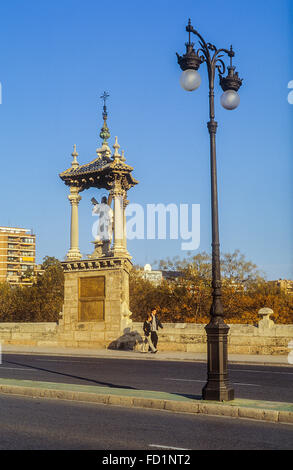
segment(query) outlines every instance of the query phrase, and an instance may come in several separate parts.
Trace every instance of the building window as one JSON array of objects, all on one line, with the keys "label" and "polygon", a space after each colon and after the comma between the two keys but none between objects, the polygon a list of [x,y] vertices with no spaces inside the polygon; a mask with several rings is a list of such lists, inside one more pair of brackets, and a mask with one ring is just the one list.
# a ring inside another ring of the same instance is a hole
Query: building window
[{"label": "building window", "polygon": [[25,243],[34,243],[34,239],[32,238],[22,238],[22,242]]}]

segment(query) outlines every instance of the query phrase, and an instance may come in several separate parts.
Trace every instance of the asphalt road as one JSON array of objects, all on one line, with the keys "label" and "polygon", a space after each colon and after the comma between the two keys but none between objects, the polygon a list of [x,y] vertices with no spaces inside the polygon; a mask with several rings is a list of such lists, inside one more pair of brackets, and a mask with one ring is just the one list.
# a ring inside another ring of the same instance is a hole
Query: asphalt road
[{"label": "asphalt road", "polygon": [[[240,419],[183,414],[169,412],[117,407],[57,400],[38,399],[0,395],[0,450],[147,450],[154,453],[165,450],[172,450],[184,455],[190,450],[281,450],[292,449],[293,426]],[[96,454],[98,464],[100,454]]]},{"label": "asphalt road", "polygon": [[[201,391],[206,381],[206,364],[191,362],[179,362],[148,360],[135,360],[77,357],[24,355],[16,354],[3,354],[0,370],[0,377],[31,380],[103,386],[109,387],[159,391],[165,391],[171,393],[201,396]],[[293,402],[293,367],[262,366],[230,364],[229,369],[229,377],[235,388],[235,397],[270,401]]]}]

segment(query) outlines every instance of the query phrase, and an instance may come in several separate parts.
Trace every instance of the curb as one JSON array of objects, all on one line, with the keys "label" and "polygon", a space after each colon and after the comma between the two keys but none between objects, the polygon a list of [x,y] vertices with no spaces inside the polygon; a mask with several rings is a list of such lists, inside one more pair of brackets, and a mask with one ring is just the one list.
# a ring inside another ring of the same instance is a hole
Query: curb
[{"label": "curb", "polygon": [[106,393],[95,393],[76,391],[63,390],[56,388],[41,388],[30,386],[6,385],[0,384],[0,393],[6,394],[19,395],[29,397],[68,400],[82,402],[110,405],[176,412],[180,413],[199,414],[228,417],[252,419],[262,421],[286,424],[293,424],[293,411],[287,411],[265,408],[257,408],[219,403],[214,403],[204,402],[199,400],[181,401],[153,398],[146,398],[131,396],[124,396]]}]

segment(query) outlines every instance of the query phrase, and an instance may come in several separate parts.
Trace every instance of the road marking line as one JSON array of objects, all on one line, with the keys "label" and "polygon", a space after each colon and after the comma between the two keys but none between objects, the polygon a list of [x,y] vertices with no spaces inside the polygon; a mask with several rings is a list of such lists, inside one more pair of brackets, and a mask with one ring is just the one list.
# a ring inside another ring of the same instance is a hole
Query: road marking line
[{"label": "road marking line", "polygon": [[74,363],[91,364],[96,365],[97,363],[101,363],[101,361],[90,362],[82,361],[78,361],[62,360],[40,359],[35,359],[35,361],[46,362],[50,362],[67,363],[69,364]]},{"label": "road marking line", "polygon": [[263,373],[270,374],[278,374],[289,375],[293,375],[293,372],[287,372],[269,371],[262,371],[246,369],[230,369],[230,372],[238,371],[243,372]]},{"label": "road marking line", "polygon": [[251,384],[243,383],[231,382],[235,385],[239,385],[248,386],[261,387],[261,385],[255,384]]},{"label": "road marking line", "polygon": [[149,444],[149,447],[153,447],[165,449],[178,450],[188,450],[190,449],[180,448],[169,446],[157,445],[153,444]]},{"label": "road marking line", "polygon": [[193,382],[199,382],[203,383],[207,381],[206,380],[202,380],[190,379],[184,379],[168,378],[164,378],[164,380],[180,381]]},{"label": "road marking line", "polygon": [[31,369],[24,368],[8,367],[2,366],[1,368],[0,366],[0,370],[20,370],[31,371]]},{"label": "road marking line", "polygon": [[[164,380],[180,381],[193,382],[199,382],[203,383],[207,381],[205,380],[188,379],[182,379],[168,378],[164,378]],[[235,385],[241,385],[248,386],[261,387],[261,385],[253,384],[242,383],[232,382]]]}]

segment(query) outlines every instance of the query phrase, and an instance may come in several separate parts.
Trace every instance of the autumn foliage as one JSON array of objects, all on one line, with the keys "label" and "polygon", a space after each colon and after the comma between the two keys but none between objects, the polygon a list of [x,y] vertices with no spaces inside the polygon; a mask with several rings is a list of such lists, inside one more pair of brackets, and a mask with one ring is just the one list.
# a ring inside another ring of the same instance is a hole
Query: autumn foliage
[{"label": "autumn foliage", "polygon": [[[157,306],[161,320],[167,322],[207,323],[209,319],[209,313],[212,300],[211,293],[211,257],[205,253],[201,253],[195,256],[182,260],[176,258],[158,263],[158,268],[164,270],[172,270],[178,272],[176,279],[171,281],[163,280],[160,284],[155,285],[141,277],[142,271],[138,267],[132,271],[130,279],[130,309],[133,314],[131,318],[135,321],[142,321],[152,306]],[[260,319],[258,312],[259,308],[268,307],[274,310],[273,320],[277,323],[293,323],[293,295],[283,293],[276,287],[266,281],[264,277],[253,263],[246,261],[238,250],[231,254],[224,254],[221,261],[222,281],[222,300],[227,323],[241,323],[256,324]]]},{"label": "autumn foliage", "polygon": [[[130,307],[133,321],[142,321],[152,306],[157,306],[162,322],[174,322],[207,323],[209,319],[209,312],[211,304],[211,257],[204,252],[185,259],[174,258],[161,261],[157,264],[159,269],[165,271],[175,271],[179,274],[171,281],[164,280],[157,286],[142,278],[142,268],[135,267],[130,274]],[[274,313],[272,318],[275,322],[284,324],[293,323],[293,295],[286,294],[265,280],[264,275],[259,272],[254,264],[245,260],[238,250],[231,254],[224,254],[221,261],[222,281],[222,300],[227,323],[245,323],[256,324],[259,320],[258,309],[265,307],[273,308]],[[64,299],[64,276],[61,264],[55,257],[46,257],[42,266],[44,270],[32,287],[12,287],[7,283],[0,283],[0,322],[45,322],[58,321]]]},{"label": "autumn foliage", "polygon": [[62,308],[64,295],[64,276],[61,264],[55,257],[45,257],[42,267],[45,272],[39,276],[35,284],[32,286],[19,287],[21,286],[12,287],[7,283],[0,283],[0,322],[46,322],[57,321]]}]

